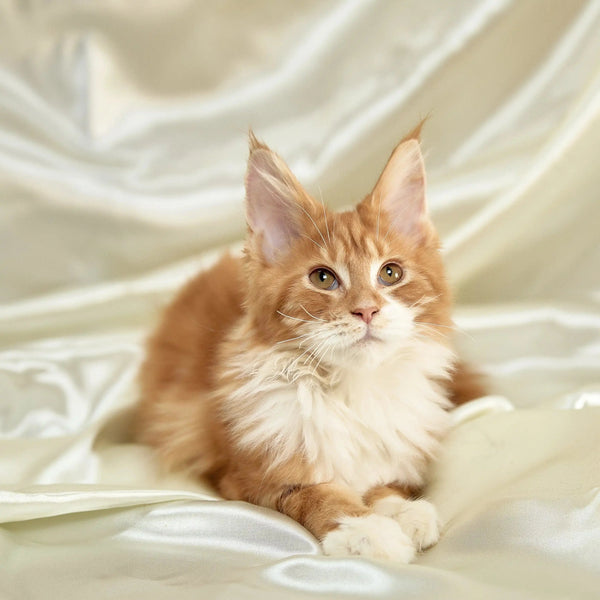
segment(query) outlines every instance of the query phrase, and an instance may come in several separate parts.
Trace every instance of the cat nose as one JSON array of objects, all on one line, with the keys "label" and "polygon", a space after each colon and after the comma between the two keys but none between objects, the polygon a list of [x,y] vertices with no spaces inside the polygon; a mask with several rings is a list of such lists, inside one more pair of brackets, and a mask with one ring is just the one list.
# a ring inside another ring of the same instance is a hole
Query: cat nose
[{"label": "cat nose", "polygon": [[356,316],[361,318],[365,323],[369,324],[373,318],[374,315],[379,311],[378,307],[372,306],[374,307],[362,308],[358,308],[352,311],[351,310],[352,314]]}]

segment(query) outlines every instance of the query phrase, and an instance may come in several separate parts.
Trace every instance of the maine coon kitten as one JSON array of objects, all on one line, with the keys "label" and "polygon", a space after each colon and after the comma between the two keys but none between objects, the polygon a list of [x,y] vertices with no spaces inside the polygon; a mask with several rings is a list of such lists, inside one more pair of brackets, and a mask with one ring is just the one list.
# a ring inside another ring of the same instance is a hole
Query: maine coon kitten
[{"label": "maine coon kitten", "polygon": [[426,211],[424,166],[418,139],[408,138],[395,149],[374,188],[353,210],[334,213],[308,195],[281,158],[251,134],[246,186],[248,236],[243,259],[227,256],[191,281],[173,301],[150,342],[141,374],[142,395],[137,418],[138,439],[155,446],[166,465],[207,478],[225,498],[243,500],[281,511],[301,523],[320,540],[325,554],[382,557],[408,563],[417,551],[435,543],[439,536],[435,507],[413,495],[423,484],[425,470],[448,426],[454,360],[448,337],[452,325],[449,295],[436,233]]}]

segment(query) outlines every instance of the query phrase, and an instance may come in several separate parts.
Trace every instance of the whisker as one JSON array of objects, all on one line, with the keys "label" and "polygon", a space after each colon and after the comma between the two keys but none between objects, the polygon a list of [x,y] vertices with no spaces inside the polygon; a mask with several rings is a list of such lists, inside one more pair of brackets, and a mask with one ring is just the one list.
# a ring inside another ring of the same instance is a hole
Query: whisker
[{"label": "whisker", "polygon": [[381,194],[379,191],[378,195],[379,201],[378,206],[377,225],[377,238],[379,241],[380,228],[380,224],[381,204]]},{"label": "whisker", "polygon": [[408,307],[410,309],[418,305],[419,306],[425,305],[435,301],[436,300],[441,297],[441,294],[436,295],[438,296],[428,298],[424,297],[419,298]]},{"label": "whisker", "polygon": [[421,299],[420,304],[428,304],[440,298],[442,294],[438,294],[437,296],[431,297],[425,298],[425,297]]},{"label": "whisker", "polygon": [[[312,352],[318,344],[318,342],[313,342],[315,343],[310,344],[308,348],[298,356],[294,360],[288,364],[288,370],[295,369],[297,364],[301,359],[305,355],[310,352],[312,356]],[[309,340],[310,338],[314,338],[318,336],[318,332],[314,332],[306,336],[306,340]],[[303,340],[299,345],[300,349],[301,348],[305,340]]]},{"label": "whisker", "polygon": [[277,345],[291,341],[307,337],[308,334],[302,334],[302,335],[290,338],[276,342],[276,346]]},{"label": "whisker", "polygon": [[[416,338],[425,340],[427,341],[431,341],[431,338],[427,335],[423,333],[419,334],[418,333],[414,335]],[[445,338],[447,338],[448,337],[438,331],[433,331],[432,329],[432,333],[436,333],[436,334]]]},{"label": "whisker", "polygon": [[[323,340],[317,346],[312,354],[312,358],[310,360],[310,368],[314,371],[316,371],[320,363],[321,359],[319,359],[319,354],[324,345],[326,344],[327,340]],[[312,363],[316,358],[317,360],[317,364],[313,367]]]},{"label": "whisker", "polygon": [[421,325],[433,325],[436,327],[443,327],[446,329],[456,329],[456,326],[452,325],[440,325],[440,323],[429,323],[426,321],[415,321],[415,323],[421,323]]},{"label": "whisker", "polygon": [[472,335],[468,333],[464,330],[460,328],[456,327],[456,332],[466,336],[468,338],[472,341],[475,341],[475,339]]},{"label": "whisker", "polygon": [[291,362],[290,361],[288,369],[290,370],[294,370],[296,369],[298,364],[304,355],[305,356],[311,350],[312,346],[308,348],[305,351],[297,357]]},{"label": "whisker", "polygon": [[327,217],[326,212],[326,210],[320,186],[318,186],[319,193],[323,209],[323,213],[324,215],[327,233],[329,242],[331,242],[330,232],[329,230]]},{"label": "whisker", "polygon": [[311,323],[311,321],[303,319],[302,319],[288,315],[278,310],[276,312],[282,316],[287,318],[303,322],[310,323]]},{"label": "whisker", "polygon": [[320,340],[322,341],[317,341],[311,345],[309,349],[310,353],[308,358],[306,362],[307,366],[312,369],[312,363],[315,359],[320,347],[324,344],[326,340]]},{"label": "whisker", "polygon": [[447,326],[435,323],[426,322],[420,321],[415,321],[415,323],[440,327],[453,330],[456,330],[456,326]]},{"label": "whisker", "polygon": [[289,369],[295,369],[297,364],[300,360],[306,353],[310,351],[310,348],[308,348],[291,362],[289,363],[288,368]]},{"label": "whisker", "polygon": [[[308,217],[317,230],[325,246],[327,246],[327,244],[323,235],[320,229],[312,217],[296,199],[296,202],[298,206]],[[324,250],[323,246],[321,248]]]},{"label": "whisker", "polygon": [[[438,330],[432,328],[432,327],[425,326],[424,325],[423,330],[428,331],[442,337],[446,338],[450,337],[448,335]],[[417,337],[420,337],[425,338],[425,336],[421,334],[416,334]]]},{"label": "whisker", "polygon": [[473,337],[465,331],[455,325],[451,326],[447,326],[435,323],[424,322],[420,321],[415,321],[415,323],[427,326],[439,327],[452,330],[453,331],[465,335],[470,339],[474,341]]},{"label": "whisker", "polygon": [[325,358],[333,346],[332,340],[328,339],[326,340],[325,341],[325,347],[324,351],[321,356],[321,357],[315,367],[315,371],[317,371],[321,363]]},{"label": "whisker", "polygon": [[[319,332],[313,332],[306,336],[307,341],[308,340],[311,338],[315,338],[319,336]],[[303,342],[301,342],[299,346],[302,347]]]},{"label": "whisker", "polygon": [[421,303],[422,299],[421,297],[420,299],[418,299],[409,306],[408,305],[408,309],[410,309],[416,306],[416,305]]},{"label": "whisker", "polygon": [[317,317],[311,313],[301,304],[299,306],[311,317],[316,320],[325,322],[327,320]]},{"label": "whisker", "polygon": [[308,235],[303,233],[302,236],[305,237],[311,241],[317,246],[324,251],[325,251],[325,249],[324,247],[309,236]]}]

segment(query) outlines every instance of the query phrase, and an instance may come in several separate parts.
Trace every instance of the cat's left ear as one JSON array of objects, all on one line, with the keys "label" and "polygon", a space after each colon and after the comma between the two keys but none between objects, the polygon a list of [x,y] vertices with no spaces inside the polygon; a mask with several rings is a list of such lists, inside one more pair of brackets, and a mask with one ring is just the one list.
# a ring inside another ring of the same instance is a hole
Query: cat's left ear
[{"label": "cat's left ear", "polygon": [[385,212],[395,231],[420,243],[426,241],[432,232],[432,225],[429,219],[427,210],[426,193],[425,165],[418,140],[413,138],[402,142],[395,148],[387,163],[368,200],[372,209]]}]

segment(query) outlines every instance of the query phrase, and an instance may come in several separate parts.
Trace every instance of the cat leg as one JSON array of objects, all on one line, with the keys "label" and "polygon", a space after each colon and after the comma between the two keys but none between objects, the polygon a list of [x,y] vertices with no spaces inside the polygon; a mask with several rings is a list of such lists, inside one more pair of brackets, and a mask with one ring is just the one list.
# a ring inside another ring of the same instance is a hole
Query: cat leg
[{"label": "cat leg", "polygon": [[391,518],[399,524],[404,532],[409,536],[418,550],[423,550],[437,543],[439,536],[440,523],[436,508],[429,502],[422,499],[414,499],[414,492],[402,486],[390,485],[372,488],[364,497],[365,504],[372,507],[373,513]]},{"label": "cat leg", "polygon": [[414,545],[398,523],[388,517],[375,513],[364,504],[359,496],[350,490],[333,484],[315,484],[304,486],[293,486],[286,489],[280,496],[277,502],[277,508],[300,523],[320,540],[325,554],[341,556],[356,555],[365,557],[390,559],[398,562],[407,563],[411,561],[415,553]]}]

